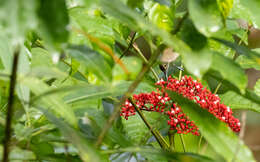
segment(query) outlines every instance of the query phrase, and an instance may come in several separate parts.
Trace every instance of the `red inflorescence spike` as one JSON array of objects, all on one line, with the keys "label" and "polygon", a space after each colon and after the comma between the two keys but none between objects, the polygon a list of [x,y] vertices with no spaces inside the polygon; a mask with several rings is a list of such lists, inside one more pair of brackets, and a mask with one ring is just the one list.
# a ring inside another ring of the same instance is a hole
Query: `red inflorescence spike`
[{"label": "red inflorescence spike", "polygon": [[[220,98],[216,95],[211,93],[210,91],[203,87],[203,85],[190,77],[184,76],[180,81],[169,76],[168,81],[159,80],[156,84],[160,87],[156,92],[147,93],[143,93],[132,95],[135,101],[137,106],[142,110],[160,112],[169,116],[168,124],[170,125],[170,129],[176,130],[178,134],[179,133],[187,134],[185,133],[191,133],[195,135],[199,135],[197,126],[182,112],[181,107],[176,105],[174,102],[168,95],[165,91],[167,89],[178,93],[191,100],[192,100],[198,104],[203,108],[208,110],[212,114],[222,121],[228,124],[231,129],[236,132],[240,132],[240,124],[239,120],[232,116],[232,111],[229,107],[225,105],[220,103]],[[127,100],[123,106],[121,112],[121,116],[125,117],[126,120],[130,116],[135,115],[135,109],[133,105]]]}]

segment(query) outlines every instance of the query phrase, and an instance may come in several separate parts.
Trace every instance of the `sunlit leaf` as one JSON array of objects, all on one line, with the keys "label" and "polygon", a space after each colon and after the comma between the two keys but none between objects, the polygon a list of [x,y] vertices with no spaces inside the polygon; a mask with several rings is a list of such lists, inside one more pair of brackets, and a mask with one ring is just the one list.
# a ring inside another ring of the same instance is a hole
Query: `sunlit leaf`
[{"label": "sunlit leaf", "polygon": [[190,16],[198,31],[199,31],[205,35],[207,36],[211,36],[213,32],[214,33],[219,30],[223,27],[221,13],[219,10],[216,0],[197,0],[193,1],[189,1],[188,4],[190,15]]}]

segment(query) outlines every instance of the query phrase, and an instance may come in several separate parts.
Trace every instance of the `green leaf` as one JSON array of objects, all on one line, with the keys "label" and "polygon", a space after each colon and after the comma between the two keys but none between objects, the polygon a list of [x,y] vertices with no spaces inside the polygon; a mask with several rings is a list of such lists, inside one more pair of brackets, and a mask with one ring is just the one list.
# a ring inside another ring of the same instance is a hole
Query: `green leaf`
[{"label": "green leaf", "polygon": [[[9,160],[14,161],[25,161],[36,160],[36,158],[35,154],[31,151],[19,148],[20,147],[16,147],[12,148],[12,149],[10,153]],[[4,147],[0,146],[0,154],[3,155],[3,148]]]},{"label": "green leaf", "polygon": [[260,5],[260,1],[258,0],[240,0],[241,5],[247,9],[250,13],[250,15],[252,19],[252,21],[258,26],[256,27],[260,27],[260,15],[256,13],[260,12],[259,11]]},{"label": "green leaf", "polygon": [[256,52],[251,50],[245,46],[242,46],[232,42],[224,40],[225,39],[213,38],[212,39],[223,44],[228,47],[229,47],[237,52],[238,54],[247,56],[249,58],[254,60],[255,62],[256,60],[256,63],[260,64],[260,54]]},{"label": "green leaf", "polygon": [[256,95],[260,96],[260,79],[258,79],[256,83],[254,89],[255,94],[256,92]]},{"label": "green leaf", "polygon": [[219,10],[216,0],[191,0],[193,1],[188,1],[188,4],[190,16],[198,31],[199,31],[205,35],[207,36],[211,36],[214,33],[221,29],[223,26],[222,20],[221,13]]},{"label": "green leaf", "polygon": [[[204,109],[200,107],[200,106],[189,100],[176,93],[171,91],[167,91],[171,98],[175,100],[181,107],[182,109],[186,114],[198,127],[201,133],[209,143],[215,150],[216,152],[220,154],[228,161],[231,161],[235,156],[237,161],[255,161],[253,156],[250,150],[239,139],[224,122],[222,122]],[[236,145],[237,147],[239,143],[240,147],[239,151],[237,151]]]},{"label": "green leaf", "polygon": [[4,71],[9,74],[11,73],[12,63],[12,59],[13,57],[11,47],[9,43],[10,39],[9,41],[8,37],[2,34],[0,36],[0,58],[2,63],[4,67]]},{"label": "green leaf", "polygon": [[29,30],[34,29],[36,28],[37,24],[37,17],[36,12],[38,4],[38,1],[32,0],[21,1],[19,0],[3,0],[0,5],[0,27],[2,32],[8,34],[14,42],[15,44],[20,43],[22,44],[24,40],[24,37]]},{"label": "green leaf", "polygon": [[51,58],[51,56],[48,52],[47,50],[40,48],[32,48],[31,52],[32,56],[31,61],[31,66],[32,68],[37,67],[43,67],[43,66],[47,67],[51,67],[53,66],[53,62]]},{"label": "green leaf", "polygon": [[[74,88],[74,91],[72,91],[67,95],[64,97],[64,101],[67,103],[71,103],[76,102],[81,100],[90,99],[99,99],[107,97],[114,97],[122,95],[126,92],[131,83],[132,82],[120,82],[114,85],[106,85],[102,86],[90,85],[83,85],[78,88]],[[151,86],[146,83],[140,83],[138,87],[136,88],[135,93],[138,93],[149,92],[155,89]]]},{"label": "green leaf", "polygon": [[234,0],[233,5],[233,7],[230,13],[230,17],[236,19],[242,19],[249,23],[250,24],[252,24],[253,20],[254,19],[252,13],[251,15],[251,11],[246,8],[246,7],[241,4],[241,0]]},{"label": "green leaf", "polygon": [[[44,108],[53,110],[56,114],[58,114],[62,117],[70,124],[75,127],[77,127],[77,120],[72,109],[68,105],[63,102],[61,96],[57,95],[58,94],[54,94],[52,95],[47,95],[42,98],[41,97],[41,101],[47,106]],[[26,76],[28,77],[24,77],[19,80],[20,81],[19,83],[28,87],[29,87],[32,92],[36,95],[40,95],[45,92],[50,90],[51,89],[47,84],[40,80],[36,78],[30,77]]]},{"label": "green leaf", "polygon": [[243,55],[239,55],[241,56],[237,57],[236,62],[244,69],[246,69],[253,68],[257,70],[260,70],[260,64],[259,64],[255,61]]},{"label": "green leaf", "polygon": [[173,30],[173,21],[174,15],[171,11],[169,7],[164,5],[160,5],[159,3],[154,3],[150,9],[149,10],[148,17],[153,24],[157,25],[157,27],[167,31],[169,32]]},{"label": "green leaf", "polygon": [[187,152],[187,153],[169,152],[163,151],[158,149],[147,147],[144,148],[140,147],[127,147],[129,148],[124,148],[116,150],[111,150],[103,151],[104,154],[109,153],[119,152],[120,153],[126,152],[137,153],[141,153],[141,155],[146,156],[149,160],[150,161],[158,161],[159,158],[160,162],[162,160],[178,162],[209,162],[213,161],[213,160],[207,157],[200,155],[192,153]]},{"label": "green leaf", "polygon": [[234,62],[230,59],[218,53],[214,53],[213,56],[211,68],[212,69],[216,71],[219,71],[223,78],[223,79],[228,81],[233,84],[240,89],[241,92],[245,92],[245,88],[247,87],[247,76],[246,76],[244,71],[238,64]]},{"label": "green leaf", "polygon": [[67,124],[63,121],[59,119],[43,108],[39,108],[40,110],[44,112],[45,115],[52,123],[56,125],[67,139],[69,141],[76,147],[82,160],[85,161],[101,161],[101,157],[97,151],[94,147],[90,142],[85,140],[82,135],[78,133],[78,131],[72,128]]},{"label": "green leaf", "polygon": [[[128,8],[118,0],[112,0],[108,1],[104,0],[101,0],[101,4],[104,11],[111,15],[115,17],[120,21],[127,24],[130,27],[134,30],[138,30],[140,29],[143,31],[147,31],[153,35],[158,36],[160,36],[165,43],[174,49],[174,50],[182,55],[184,60],[184,64],[188,71],[197,76],[200,77],[205,73],[210,66],[210,55],[203,55],[205,54],[200,55],[196,53],[193,53],[189,47],[182,41],[180,40],[175,36],[173,36],[169,33],[161,29],[150,23],[136,12]],[[197,62],[197,65],[202,65],[200,66],[196,66],[195,67],[193,63],[190,62]]]},{"label": "green leaf", "polygon": [[231,91],[228,91],[228,92],[220,96],[221,97],[221,101],[225,104],[230,106],[233,109],[250,110],[253,111],[260,113],[260,103],[257,103],[251,100],[250,99],[236,93]]},{"label": "green leaf", "polygon": [[104,58],[103,57],[103,56],[87,47],[82,45],[78,46],[71,46],[67,49],[67,53],[73,58],[80,62],[80,63],[85,65],[87,69],[88,70],[98,77],[101,80],[105,82],[107,82],[111,80],[112,76],[112,72],[111,68]]},{"label": "green leaf", "polygon": [[217,0],[217,3],[221,12],[223,17],[225,18],[223,19],[226,19],[230,12],[233,6],[233,0]]},{"label": "green leaf", "polygon": [[59,44],[67,41],[69,35],[68,30],[69,19],[65,0],[54,0],[56,1],[50,0],[40,0],[40,5],[38,9],[38,16],[40,21],[39,30],[41,36],[47,41],[48,41],[49,45],[59,47]]},{"label": "green leaf", "polygon": [[183,23],[179,34],[181,38],[186,44],[190,46],[192,50],[198,51],[202,49],[206,46],[207,46],[207,38],[205,36],[198,32],[198,31],[195,27],[193,23],[190,19],[186,19]]},{"label": "green leaf", "polygon": [[141,71],[142,67],[142,60],[137,57],[126,57],[122,58],[122,61],[130,73],[129,79],[128,76],[123,70],[118,63],[113,68],[113,79],[114,81],[118,80],[117,81],[130,79],[133,80],[137,77],[138,73]]},{"label": "green leaf", "polygon": [[[114,31],[118,23],[114,21],[107,19],[103,18],[100,16],[96,16],[92,14],[92,15],[88,13],[89,10],[85,8],[80,7],[76,7],[71,9],[70,8],[69,14],[71,18],[72,22],[72,26],[77,29],[81,29],[85,32],[97,38],[108,45],[113,46],[115,37],[115,31]],[[77,32],[73,32],[72,35],[72,43],[74,44],[78,44],[78,42],[82,43],[87,41],[86,36],[82,35],[82,36]],[[87,44],[91,45],[89,42]],[[79,40],[83,41],[81,42]]]},{"label": "green leaf", "polygon": [[[142,142],[144,142],[152,135],[150,131],[146,126],[138,114],[134,115],[136,116],[132,116],[127,119],[129,120],[122,119],[123,124],[126,132],[129,137],[133,142],[134,143],[139,144]],[[155,126],[156,122],[158,124],[159,122],[164,121],[163,124],[167,125],[167,121],[166,120],[162,120],[161,114],[154,112],[143,112],[144,115],[148,122],[153,126]]]}]

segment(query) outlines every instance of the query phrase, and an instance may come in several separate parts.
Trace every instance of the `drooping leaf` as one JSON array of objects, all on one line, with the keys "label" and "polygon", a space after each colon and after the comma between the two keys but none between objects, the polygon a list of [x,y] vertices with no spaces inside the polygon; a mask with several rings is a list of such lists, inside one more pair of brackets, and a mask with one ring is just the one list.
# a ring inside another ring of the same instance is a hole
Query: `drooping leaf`
[{"label": "drooping leaf", "polygon": [[223,26],[222,20],[221,13],[219,10],[216,0],[198,0],[194,1],[189,1],[188,4],[190,16],[198,31],[199,31],[205,35],[207,36],[211,36],[213,32],[214,33],[222,28]]},{"label": "drooping leaf", "polygon": [[[232,160],[235,155],[238,162],[239,161],[255,161],[253,156],[251,152],[242,141],[240,141],[238,137],[232,132],[230,128],[228,128],[226,124],[222,122],[204,109],[199,106],[192,101],[189,100],[174,92],[170,91],[166,92],[180,105],[182,109],[187,115],[198,127],[201,133],[209,143],[215,150],[215,151],[221,155],[228,161]],[[240,148],[238,152],[235,146],[238,146],[238,144]]]}]

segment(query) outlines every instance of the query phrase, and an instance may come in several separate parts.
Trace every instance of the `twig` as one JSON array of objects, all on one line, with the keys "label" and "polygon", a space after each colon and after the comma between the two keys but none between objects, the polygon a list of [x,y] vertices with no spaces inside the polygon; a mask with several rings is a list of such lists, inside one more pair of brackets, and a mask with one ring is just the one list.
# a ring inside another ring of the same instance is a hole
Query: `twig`
[{"label": "twig", "polygon": [[150,59],[149,63],[144,66],[142,70],[138,75],[136,79],[129,87],[127,91],[121,99],[119,103],[115,106],[114,112],[112,113],[110,117],[106,123],[99,136],[98,137],[97,141],[95,145],[98,147],[100,146],[107,132],[112,125],[115,119],[119,116],[120,112],[121,105],[124,103],[127,98],[131,95],[142,80],[144,76],[153,64],[155,60],[156,60],[160,53],[161,49],[159,47],[155,53],[151,59]]},{"label": "twig", "polygon": [[20,49],[18,46],[15,50],[14,54],[13,59],[12,71],[10,81],[9,95],[8,102],[7,112],[6,121],[5,134],[4,145],[3,158],[3,162],[8,162],[9,152],[10,152],[11,132],[12,134],[11,125],[13,113],[13,110],[14,94],[16,82],[16,76],[18,64],[19,55],[20,51]]},{"label": "twig", "polygon": [[176,28],[170,33],[173,35],[177,34],[179,32],[184,21],[188,16],[189,14],[187,11],[184,16],[181,18],[176,26]]},{"label": "twig", "polygon": [[137,112],[147,127],[153,135],[158,143],[161,147],[161,148],[166,149],[170,148],[169,147],[167,143],[162,137],[163,136],[161,136],[157,134],[161,134],[153,128],[152,127],[145,117],[143,113],[141,111],[137,106],[134,101],[133,101],[131,97],[128,98],[128,99],[134,107]]},{"label": "twig", "polygon": [[134,33],[127,48],[119,58],[120,59],[122,59],[127,53],[132,46],[136,35],[136,32],[134,32]]},{"label": "twig", "polygon": [[[147,65],[148,63],[148,61],[137,46],[138,45],[133,44],[133,46],[138,55],[140,56],[144,63],[145,62]],[[154,76],[157,80],[161,80],[160,79],[158,76],[158,75],[152,67],[150,67],[150,69]]]},{"label": "twig", "polygon": [[[183,138],[183,134],[180,134],[181,144],[182,142],[183,151],[186,152],[186,150],[185,143]],[[179,78],[178,78],[180,82],[182,75],[182,70],[180,70],[179,73]],[[181,68],[183,68],[183,64],[181,64]]]}]

